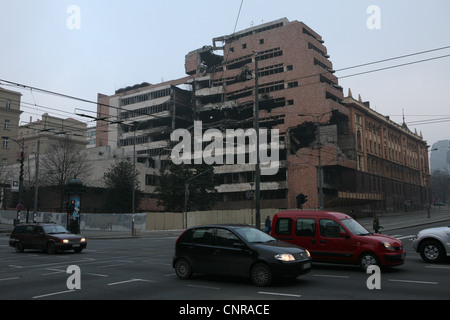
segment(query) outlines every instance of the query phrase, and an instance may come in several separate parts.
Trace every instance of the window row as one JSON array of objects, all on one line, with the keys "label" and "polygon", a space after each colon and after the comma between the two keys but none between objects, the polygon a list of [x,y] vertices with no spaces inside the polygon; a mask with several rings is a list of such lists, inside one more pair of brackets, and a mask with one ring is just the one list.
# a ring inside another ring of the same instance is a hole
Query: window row
[{"label": "window row", "polygon": [[149,100],[160,98],[166,96],[170,96],[171,92],[171,88],[167,88],[165,89],[159,90],[131,97],[121,99],[121,106],[123,106],[137,103]]}]

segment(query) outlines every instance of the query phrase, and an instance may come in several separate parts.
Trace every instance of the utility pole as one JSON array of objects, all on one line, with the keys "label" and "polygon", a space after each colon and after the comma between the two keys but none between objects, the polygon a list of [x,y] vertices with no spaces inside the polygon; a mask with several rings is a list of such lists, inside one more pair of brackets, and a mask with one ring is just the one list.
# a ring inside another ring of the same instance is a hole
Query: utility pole
[{"label": "utility pole", "polygon": [[258,73],[258,52],[254,51],[255,67],[255,95],[254,118],[254,123],[256,134],[256,155],[255,178],[255,225],[258,230],[261,226],[260,205],[260,156],[259,152],[260,148],[259,126],[259,105],[258,90],[259,92],[258,83],[259,78]]},{"label": "utility pole", "polygon": [[38,178],[39,166],[39,160],[40,144],[40,140],[38,140],[36,158],[35,182],[34,199],[34,207],[33,222],[35,222],[36,218],[37,211],[38,193],[38,188],[39,182]]}]

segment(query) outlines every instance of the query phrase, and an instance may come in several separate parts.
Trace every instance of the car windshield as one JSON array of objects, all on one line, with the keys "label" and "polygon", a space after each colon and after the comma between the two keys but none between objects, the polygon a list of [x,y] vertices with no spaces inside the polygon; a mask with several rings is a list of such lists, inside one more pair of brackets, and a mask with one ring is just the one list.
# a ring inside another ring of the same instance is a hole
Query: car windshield
[{"label": "car windshield", "polygon": [[70,233],[69,231],[62,226],[58,225],[45,225],[44,227],[43,225],[44,232],[47,234],[55,234],[66,233]]},{"label": "car windshield", "polygon": [[277,240],[265,233],[260,230],[250,227],[242,227],[244,228],[239,228],[235,229],[236,233],[244,240],[248,242],[255,243],[259,243],[272,242]]},{"label": "car windshield", "polygon": [[355,220],[350,218],[345,219],[341,220],[342,223],[352,234],[357,235],[368,235],[373,234],[370,232]]}]

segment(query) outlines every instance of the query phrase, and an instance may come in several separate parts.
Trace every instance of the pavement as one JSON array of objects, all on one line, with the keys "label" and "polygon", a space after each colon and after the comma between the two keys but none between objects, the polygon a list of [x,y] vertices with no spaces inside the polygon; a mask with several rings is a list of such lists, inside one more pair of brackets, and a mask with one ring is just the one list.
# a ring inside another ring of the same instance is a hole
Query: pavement
[{"label": "pavement", "polygon": [[[429,214],[425,211],[420,211],[396,213],[385,213],[378,215],[380,225],[382,226],[381,233],[394,229],[404,228],[423,225],[425,229],[427,224],[442,222],[442,225],[450,225],[450,208],[446,207],[436,207],[431,209]],[[145,231],[137,230],[136,234],[132,236],[131,231],[88,230],[81,230],[80,234],[89,239],[106,239],[145,238],[164,238],[171,237],[176,238],[184,231],[180,229],[181,230],[155,230]],[[358,222],[371,231],[373,231],[373,217],[357,217]],[[14,226],[5,224],[0,224],[0,236],[8,236],[8,237]]]}]

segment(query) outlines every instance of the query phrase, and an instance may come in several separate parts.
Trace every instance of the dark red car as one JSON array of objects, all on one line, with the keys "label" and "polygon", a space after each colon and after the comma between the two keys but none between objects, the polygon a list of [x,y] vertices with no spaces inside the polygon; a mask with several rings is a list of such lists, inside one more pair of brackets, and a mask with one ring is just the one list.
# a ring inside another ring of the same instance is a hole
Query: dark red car
[{"label": "dark red car", "polygon": [[311,254],[313,262],[326,262],[350,264],[358,264],[365,271],[370,265],[387,266],[396,266],[404,263],[406,252],[401,241],[395,238],[380,234],[370,232],[356,221],[346,214],[335,212],[317,211],[300,210],[279,212],[275,214],[272,222],[271,235],[276,238],[302,247],[308,250]]},{"label": "dark red car", "polygon": [[77,254],[87,247],[87,242],[84,237],[71,233],[66,229],[63,226],[51,223],[24,223],[16,226],[10,235],[9,244],[10,246],[15,248],[16,252],[22,252],[26,249],[43,250],[51,254],[55,253],[59,251],[74,250]]}]

